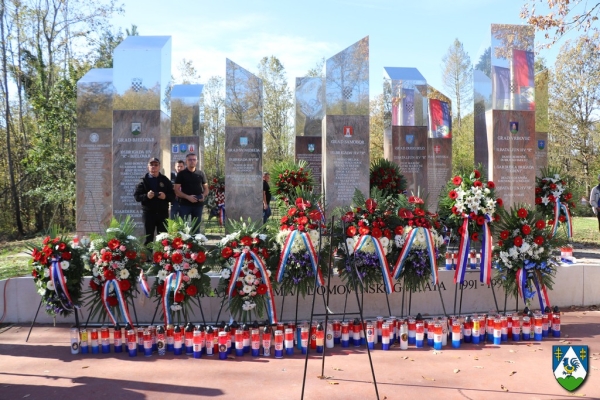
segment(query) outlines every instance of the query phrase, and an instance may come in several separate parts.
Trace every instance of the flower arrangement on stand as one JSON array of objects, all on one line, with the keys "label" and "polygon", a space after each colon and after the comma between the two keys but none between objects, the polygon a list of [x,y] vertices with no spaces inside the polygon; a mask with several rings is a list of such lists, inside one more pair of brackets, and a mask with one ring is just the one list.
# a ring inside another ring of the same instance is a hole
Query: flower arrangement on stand
[{"label": "flower arrangement on stand", "polygon": [[502,199],[496,197],[494,181],[486,181],[476,168],[471,174],[456,175],[447,185],[447,196],[440,199],[439,205],[441,214],[445,215],[447,224],[456,228],[459,238],[459,247],[457,263],[454,279],[455,283],[463,283],[470,250],[471,242],[481,241],[481,264],[480,281],[485,284],[491,284],[492,236],[492,226],[501,219],[496,209],[503,206]]},{"label": "flower arrangement on stand", "polygon": [[572,238],[573,234],[571,209],[575,207],[575,202],[571,200],[573,196],[568,186],[568,179],[561,177],[559,169],[550,167],[541,169],[541,178],[536,176],[535,198],[535,202],[537,210],[541,211],[547,220],[551,221],[551,231],[552,235],[556,235],[559,225],[564,225],[567,238]]},{"label": "flower arrangement on stand", "polygon": [[223,227],[225,220],[225,183],[223,177],[214,178],[209,185],[209,194],[207,200],[207,204],[210,211],[209,218],[215,217],[219,217],[219,225]]},{"label": "flower arrangement on stand", "polygon": [[272,323],[276,323],[276,312],[275,308],[272,271],[277,260],[276,256],[279,251],[272,238],[263,233],[258,224],[250,220],[246,222],[229,220],[226,228],[229,233],[217,244],[217,249],[211,253],[211,257],[215,264],[220,266],[221,278],[219,282],[218,291],[225,294],[229,302],[229,311],[234,319],[245,322],[264,318],[265,314]]},{"label": "flower arrangement on stand", "polygon": [[294,194],[289,197],[288,205],[281,208],[283,216],[280,221],[280,225],[276,240],[281,249],[276,275],[276,281],[281,284],[284,293],[299,293],[304,297],[315,284],[315,278],[317,286],[325,285],[323,273],[328,273],[328,263],[329,238],[325,235],[326,229],[323,213],[319,205],[321,200],[319,196],[314,195],[310,192],[297,188]]},{"label": "flower arrangement on stand", "polygon": [[391,271],[391,265],[397,258],[399,251],[394,242],[393,236],[399,223],[398,218],[394,211],[394,202],[390,197],[386,197],[377,189],[372,189],[371,197],[367,198],[357,189],[354,194],[351,209],[342,216],[343,226],[345,226],[345,243],[341,243],[341,248],[345,254],[343,267],[338,269],[339,277],[347,284],[354,285],[356,277],[360,282],[363,288],[383,282],[387,293],[394,292]]},{"label": "flower arrangement on stand", "polygon": [[133,326],[128,306],[133,300],[138,291],[136,287],[136,282],[141,275],[142,269],[141,253],[143,249],[137,238],[133,236],[134,228],[134,221],[129,217],[120,223],[113,218],[104,236],[93,237],[90,244],[89,263],[86,267],[91,271],[92,277],[89,284],[90,291],[87,297],[90,311],[92,317],[99,313],[104,318],[107,314],[113,324],[117,324],[119,314],[128,323]]},{"label": "flower arrangement on stand", "polygon": [[149,271],[157,276],[151,293],[162,304],[163,316],[166,325],[171,324],[173,319],[173,311],[181,320],[181,312],[186,318],[192,310],[192,303],[200,306],[198,296],[210,293],[210,279],[207,274],[211,270],[207,265],[207,253],[204,246],[208,239],[202,234],[191,234],[195,221],[191,222],[178,218],[174,220],[167,220],[167,232],[157,234],[155,241],[151,245],[153,251],[152,258],[153,263]]},{"label": "flower arrangement on stand", "polygon": [[276,198],[285,202],[296,194],[296,187],[310,192],[314,186],[312,171],[308,166],[307,162],[302,159],[297,161],[281,161],[277,163],[271,168],[270,173],[273,183],[271,191]]},{"label": "flower arrangement on stand", "polygon": [[551,235],[552,226],[547,225],[543,213],[534,211],[527,205],[520,205],[512,208],[509,212],[503,211],[499,228],[500,232],[498,241],[494,251],[495,273],[507,293],[520,297],[529,305],[536,293],[542,310],[550,305],[548,294],[548,289],[552,289],[554,277],[556,273],[557,261],[553,254],[565,241],[563,235]]},{"label": "flower arrangement on stand", "polygon": [[378,158],[371,163],[370,170],[370,189],[376,188],[380,190],[384,196],[395,196],[404,193],[407,187],[407,182],[405,177],[401,173],[398,165],[384,158]]},{"label": "flower arrangement on stand", "polygon": [[401,196],[397,199],[398,209],[397,214],[401,223],[395,227],[394,245],[401,250],[393,269],[392,275],[394,279],[403,280],[405,289],[413,292],[422,288],[431,277],[432,285],[438,284],[438,262],[442,260],[445,253],[446,244],[443,237],[440,233],[441,225],[436,214],[428,212],[422,199],[416,196],[405,197]]},{"label": "flower arrangement on stand", "polygon": [[30,246],[31,256],[32,275],[38,292],[42,297],[42,301],[48,314],[54,316],[59,315],[68,316],[79,306],[82,292],[82,281],[84,274],[84,263],[82,258],[84,254],[84,249],[58,232],[57,228],[53,227],[49,235],[43,239],[42,246]]}]

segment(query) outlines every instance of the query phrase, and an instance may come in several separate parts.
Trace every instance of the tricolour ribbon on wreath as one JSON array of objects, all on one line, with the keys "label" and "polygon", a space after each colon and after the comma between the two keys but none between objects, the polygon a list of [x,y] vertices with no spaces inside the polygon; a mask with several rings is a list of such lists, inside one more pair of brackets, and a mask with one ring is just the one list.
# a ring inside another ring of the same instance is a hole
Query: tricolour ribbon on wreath
[{"label": "tricolour ribbon on wreath", "polygon": [[[546,307],[550,307],[549,295],[546,287],[543,283],[541,277],[541,272],[537,270],[533,272],[533,282],[536,288],[539,303],[541,311],[546,309]],[[518,293],[525,302],[527,301],[526,297],[527,281],[528,280],[526,267],[517,270],[516,277],[516,281]],[[529,260],[526,264],[530,264]]]},{"label": "tricolour ribbon on wreath", "polygon": [[219,203],[221,204],[218,204],[219,225],[222,226],[223,226],[225,219],[225,204],[223,203]]},{"label": "tricolour ribbon on wreath", "polygon": [[250,257],[258,267],[264,282],[267,288],[267,312],[270,320],[273,324],[277,323],[277,319],[275,310],[274,293],[269,277],[267,269],[261,258],[251,251],[244,249],[233,265],[232,271],[229,284],[227,290],[229,300],[230,300],[235,289],[237,280],[243,267],[245,261],[247,257]]},{"label": "tricolour ribbon on wreath", "polygon": [[183,279],[183,275],[181,271],[177,271],[168,275],[164,282],[163,292],[162,296],[163,312],[166,324],[168,325],[172,323],[171,307],[169,294],[172,288],[173,292],[173,298],[175,298],[175,294],[180,290],[182,283]]},{"label": "tricolour ribbon on wreath", "polygon": [[118,302],[118,306],[121,312],[127,323],[128,323],[132,326],[134,325],[130,316],[127,304],[119,285],[118,281],[114,279],[110,279],[105,282],[102,291],[102,302],[105,309],[114,326],[118,321],[111,308],[108,304],[108,300],[111,287],[113,290]]},{"label": "tricolour ribbon on wreath", "polygon": [[281,282],[283,278],[288,258],[289,258],[294,241],[298,235],[302,239],[308,254],[315,277],[316,277],[318,286],[324,286],[324,279],[321,270],[318,266],[316,252],[309,235],[305,232],[295,230],[290,232],[284,244],[280,257],[280,259],[276,275],[276,281]]},{"label": "tricolour ribbon on wreath", "polygon": [[[51,260],[50,273],[50,277],[56,291],[58,295],[57,297],[61,303],[64,309],[68,310],[72,310],[74,305],[67,287],[66,280],[59,262],[58,259],[54,258]],[[64,294],[64,296],[68,301],[68,305],[65,305],[62,301],[59,290]]]},{"label": "tricolour ribbon on wreath", "polygon": [[[491,220],[489,216],[485,215],[483,226],[480,271],[480,281],[490,286],[491,282],[492,248],[492,237],[489,224]],[[461,232],[458,255],[457,261],[457,265],[454,277],[454,283],[463,283],[469,257],[470,247],[470,237],[468,229],[469,221],[470,217],[466,214],[463,214],[463,223],[461,228]]]},{"label": "tricolour ribbon on wreath", "polygon": [[378,238],[373,237],[369,235],[362,235],[355,245],[354,248],[354,254],[362,249],[369,241],[373,243],[376,253],[378,257],[381,270],[385,287],[388,294],[394,292],[394,286],[392,282],[392,277],[390,271],[389,265],[382,245]]},{"label": "tricolour ribbon on wreath", "polygon": [[433,235],[429,229],[422,227],[418,227],[411,230],[406,239],[398,259],[394,267],[392,275],[394,279],[397,279],[400,275],[402,271],[404,263],[409,254],[419,231],[423,233],[425,240],[426,249],[430,260],[430,265],[432,276],[432,284],[435,285],[439,282],[438,274],[437,261],[435,253],[435,248]]},{"label": "tricolour ribbon on wreath", "polygon": [[150,289],[145,275],[143,270],[142,269],[138,278],[139,285],[142,291],[147,298],[151,297],[150,296]]},{"label": "tricolour ribbon on wreath", "polygon": [[570,211],[568,205],[560,202],[559,199],[556,199],[554,210],[554,217],[552,229],[552,238],[556,235],[558,229],[559,219],[561,211],[565,214],[566,222],[567,238],[572,238],[572,234],[573,230],[572,225],[572,219]]}]

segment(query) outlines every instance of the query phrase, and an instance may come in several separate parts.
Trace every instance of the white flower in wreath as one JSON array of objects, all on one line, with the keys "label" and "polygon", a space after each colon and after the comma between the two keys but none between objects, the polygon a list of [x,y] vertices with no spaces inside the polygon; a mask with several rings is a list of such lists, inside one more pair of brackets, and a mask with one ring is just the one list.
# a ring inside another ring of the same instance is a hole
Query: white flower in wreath
[{"label": "white flower in wreath", "polygon": [[161,281],[165,280],[168,275],[168,272],[166,270],[162,269],[157,274],[157,278]]},{"label": "white flower in wreath", "polygon": [[272,272],[271,271],[267,269],[266,271],[269,278],[271,277]]},{"label": "white flower in wreath", "polygon": [[224,268],[221,272],[221,277],[224,279],[229,279],[231,275],[231,270],[228,268]]},{"label": "white flower in wreath", "polygon": [[354,238],[348,238],[347,237],[346,242],[348,249],[349,255],[352,255],[354,252],[355,241]]},{"label": "white flower in wreath", "polygon": [[516,247],[517,246],[514,246],[510,248],[508,253],[509,255],[512,259],[516,259],[518,256],[518,251]]},{"label": "white flower in wreath", "polygon": [[170,307],[172,311],[178,311],[182,309],[181,304],[180,306],[177,302],[176,304],[171,305],[171,307]]},{"label": "white flower in wreath", "polygon": [[[187,276],[192,279],[198,278],[199,276],[198,270],[196,268],[192,268],[187,272]],[[228,269],[227,271],[229,271]]]},{"label": "white flower in wreath", "polygon": [[527,242],[523,242],[523,243],[519,249],[520,253],[525,254],[531,254],[530,251],[531,247],[529,243]]},{"label": "white flower in wreath", "polygon": [[51,280],[49,281],[48,281],[46,286],[47,290],[55,291],[56,290],[53,282]]},{"label": "white flower in wreath", "polygon": [[119,274],[121,279],[124,280],[124,279],[128,279],[130,275],[129,271],[126,269],[122,269]]},{"label": "white flower in wreath", "polygon": [[208,240],[205,235],[201,234],[196,234],[195,236],[195,240],[200,244],[204,244],[209,241]]},{"label": "white flower in wreath", "polygon": [[365,226],[369,226],[369,222],[368,219],[361,219],[361,221],[364,225]]},{"label": "white flower in wreath", "polygon": [[319,241],[320,236],[318,231],[316,230],[309,230],[308,234],[309,234],[310,239],[313,244],[313,246],[317,246]]},{"label": "white flower in wreath", "polygon": [[290,232],[289,230],[282,230],[278,232],[276,238],[276,242],[283,245],[285,242]]},{"label": "white flower in wreath", "polygon": [[248,285],[249,285],[253,284],[255,280],[255,276],[251,274],[249,274],[244,277],[244,282]]},{"label": "white flower in wreath", "polygon": [[561,195],[562,193],[562,191],[556,190],[552,192],[552,195],[556,198],[558,199]]},{"label": "white flower in wreath", "polygon": [[388,249],[390,242],[388,238],[384,236],[382,236],[379,240],[383,248],[386,250]]},{"label": "white flower in wreath", "polygon": [[179,264],[173,264],[173,269],[176,271],[180,271],[181,269],[181,265]]},{"label": "white flower in wreath", "polygon": [[306,249],[306,247],[302,238],[298,235],[297,234],[292,244],[292,248],[291,249],[292,253],[298,253],[298,252]]},{"label": "white flower in wreath", "polygon": [[169,234],[165,232],[164,232],[157,235],[155,241],[160,242],[165,239],[169,238]]},{"label": "white flower in wreath", "polygon": [[65,270],[69,268],[70,264],[68,261],[64,260],[60,262],[61,269]]},{"label": "white flower in wreath", "polygon": [[47,269],[44,269],[44,273],[43,274],[45,278],[48,278],[50,275],[49,269],[45,268]]},{"label": "white flower in wreath", "polygon": [[267,235],[265,234],[259,234],[258,236],[261,241],[265,241],[267,239]]},{"label": "white flower in wreath", "polygon": [[93,277],[98,276],[99,270],[98,272],[98,267],[93,267],[92,270],[92,275],[95,276]]},{"label": "white flower in wreath", "polygon": [[505,262],[505,264],[509,263],[508,253],[503,251],[502,250],[499,254],[500,257],[504,264]]},{"label": "white flower in wreath", "polygon": [[547,196],[543,196],[542,198],[542,202],[544,205],[548,205],[549,203],[549,198]]},{"label": "white flower in wreath", "polygon": [[252,290],[252,286],[248,285],[244,285],[242,290],[245,294],[249,294],[251,293],[253,289]]},{"label": "white flower in wreath", "polygon": [[250,236],[252,237],[250,238],[254,238],[253,239],[258,237],[258,233],[257,232],[253,232]]},{"label": "white flower in wreath", "polygon": [[192,236],[188,234],[183,232],[181,232],[179,233],[182,240],[185,241],[189,240],[191,237]]},{"label": "white flower in wreath", "polygon": [[404,244],[405,240],[404,236],[402,235],[395,235],[394,241],[397,248],[402,248]]}]

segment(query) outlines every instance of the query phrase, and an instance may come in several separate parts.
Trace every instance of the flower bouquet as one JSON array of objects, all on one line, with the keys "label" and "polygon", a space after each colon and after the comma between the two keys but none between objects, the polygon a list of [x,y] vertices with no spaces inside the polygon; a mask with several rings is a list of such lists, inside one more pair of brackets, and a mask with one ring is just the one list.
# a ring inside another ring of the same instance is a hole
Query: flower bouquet
[{"label": "flower bouquet", "polygon": [[394,240],[395,246],[402,250],[394,266],[392,276],[398,280],[402,279],[407,290],[414,291],[422,288],[431,277],[433,286],[438,283],[438,263],[443,257],[446,245],[444,238],[439,232],[441,227],[437,214],[431,213],[426,210],[424,200],[416,196],[405,197],[401,196],[397,199],[398,207],[397,215],[400,219],[400,225],[396,226]]},{"label": "flower bouquet", "polygon": [[481,264],[480,281],[485,284],[491,284],[492,234],[492,225],[500,219],[496,209],[503,206],[502,199],[496,198],[494,181],[486,181],[477,169],[468,175],[456,175],[447,185],[448,195],[439,201],[440,214],[445,216],[448,225],[457,229],[459,240],[459,247],[457,265],[454,278],[454,283],[463,283],[471,244],[481,240]]},{"label": "flower bouquet", "polygon": [[81,285],[84,274],[84,263],[82,257],[85,251],[75,243],[69,242],[67,238],[58,233],[57,227],[52,227],[50,235],[43,239],[42,246],[30,246],[31,256],[32,275],[38,292],[42,297],[42,301],[45,305],[47,314],[54,316],[58,315],[67,316],[73,312],[75,307],[79,307],[82,292]]},{"label": "flower bouquet", "polygon": [[406,190],[407,186],[406,178],[401,173],[398,165],[384,158],[380,158],[373,161],[370,168],[370,189],[376,188],[382,191],[384,196],[393,196],[401,194]]},{"label": "flower bouquet", "polygon": [[272,194],[278,199],[284,201],[288,201],[290,197],[295,196],[297,187],[307,191],[311,192],[314,185],[312,173],[306,161],[302,160],[297,161],[280,161],[273,166],[270,172],[274,184],[271,190]]},{"label": "flower bouquet", "polygon": [[172,312],[179,314],[184,309],[191,311],[191,303],[195,302],[199,307],[197,297],[210,292],[210,279],[207,274],[211,270],[206,264],[207,257],[204,245],[208,239],[202,234],[191,235],[193,223],[178,218],[174,220],[167,220],[167,232],[158,234],[155,240],[151,245],[153,251],[152,258],[153,263],[149,271],[157,276],[151,293],[162,303],[164,321],[167,325],[172,323]]},{"label": "flower bouquet", "polygon": [[541,178],[536,176],[535,198],[535,202],[537,210],[541,211],[546,219],[552,221],[551,230],[552,235],[555,235],[560,223],[565,225],[567,238],[572,238],[573,234],[572,221],[570,208],[574,208],[575,204],[572,200],[573,195],[568,188],[567,180],[561,177],[558,169],[550,167],[541,169]]},{"label": "flower bouquet", "polygon": [[494,250],[495,272],[506,292],[516,296],[520,296],[528,304],[537,292],[541,310],[549,306],[548,289],[552,289],[553,279],[556,273],[557,265],[552,253],[564,243],[565,239],[559,235],[551,236],[552,227],[547,225],[543,214],[530,209],[528,205],[514,207],[508,212],[504,211],[499,225],[500,237]]},{"label": "flower bouquet", "polygon": [[293,195],[289,199],[287,206],[282,207],[283,216],[280,221],[280,227],[276,239],[281,249],[276,275],[276,281],[281,284],[284,293],[290,294],[298,291],[303,297],[307,294],[309,289],[314,287],[316,277],[318,286],[324,285],[323,272],[327,273],[328,269],[327,264],[328,260],[327,253],[329,240],[325,234],[325,226],[323,214],[320,208],[320,198],[312,193],[297,188]]},{"label": "flower bouquet", "polygon": [[[247,321],[263,319],[266,311],[267,316],[272,323],[276,322],[272,272],[278,250],[276,244],[256,226],[259,226],[250,220],[246,221],[227,221],[227,232],[233,232],[224,237],[217,245],[217,249],[211,253],[211,257],[220,268],[221,278],[219,282],[218,291],[225,294],[229,301],[229,310],[233,318],[239,321]],[[254,313],[255,318],[251,318]]]},{"label": "flower bouquet", "polygon": [[103,320],[107,314],[113,324],[117,324],[119,313],[126,322],[133,326],[128,307],[137,292],[136,282],[142,271],[142,261],[140,255],[143,249],[137,238],[132,235],[134,230],[134,221],[128,217],[121,224],[113,218],[104,236],[92,238],[90,245],[89,262],[87,268],[92,272],[92,278],[89,283],[90,291],[87,297],[90,313],[92,317],[100,312]]},{"label": "flower bouquet", "polygon": [[387,293],[393,293],[393,285],[390,266],[397,258],[399,249],[394,246],[393,236],[399,223],[398,218],[393,211],[394,203],[390,197],[386,197],[377,189],[372,189],[370,198],[366,199],[359,189],[355,191],[351,211],[346,212],[342,217],[343,226],[345,226],[345,242],[341,247],[346,256],[344,267],[338,270],[341,279],[345,282],[354,285],[354,279],[358,278],[364,288],[383,282]]},{"label": "flower bouquet", "polygon": [[225,217],[225,184],[223,176],[218,178],[214,178],[209,185],[209,194],[207,200],[207,204],[210,211],[209,219],[218,215],[220,227],[224,225]]}]

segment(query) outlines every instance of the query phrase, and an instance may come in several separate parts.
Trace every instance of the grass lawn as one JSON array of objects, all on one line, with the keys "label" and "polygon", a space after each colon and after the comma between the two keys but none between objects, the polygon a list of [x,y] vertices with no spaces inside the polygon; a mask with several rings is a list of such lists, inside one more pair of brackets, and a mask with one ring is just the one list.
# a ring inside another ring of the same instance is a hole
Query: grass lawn
[{"label": "grass lawn", "polygon": [[[0,242],[0,280],[20,276],[30,276],[31,270],[29,263],[30,258],[27,253],[28,252],[27,243],[41,243],[42,236],[24,241]],[[574,239],[574,248],[598,248],[600,251],[600,233],[598,230],[598,223],[596,217],[577,217],[573,219]],[[217,237],[225,234],[223,227],[219,226],[217,218],[208,219],[204,217],[202,229],[209,237]]]}]

